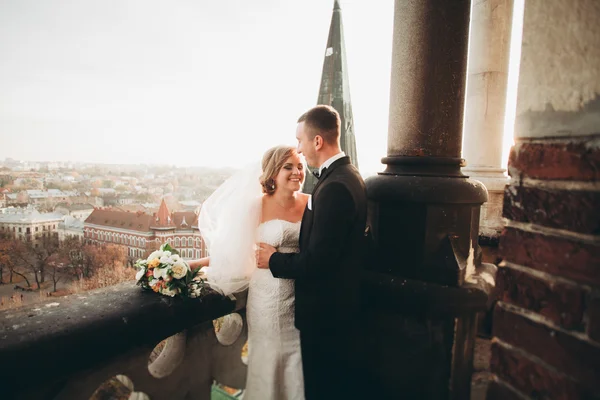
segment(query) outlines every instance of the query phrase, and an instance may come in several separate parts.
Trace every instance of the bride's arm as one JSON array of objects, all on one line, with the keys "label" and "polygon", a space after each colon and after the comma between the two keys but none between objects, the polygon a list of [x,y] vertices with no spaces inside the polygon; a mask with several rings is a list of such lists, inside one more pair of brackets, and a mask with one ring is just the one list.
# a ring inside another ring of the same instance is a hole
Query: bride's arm
[{"label": "bride's arm", "polygon": [[210,257],[205,257],[198,259],[189,261],[188,263],[189,265],[192,270],[199,267],[208,267],[210,262]]}]

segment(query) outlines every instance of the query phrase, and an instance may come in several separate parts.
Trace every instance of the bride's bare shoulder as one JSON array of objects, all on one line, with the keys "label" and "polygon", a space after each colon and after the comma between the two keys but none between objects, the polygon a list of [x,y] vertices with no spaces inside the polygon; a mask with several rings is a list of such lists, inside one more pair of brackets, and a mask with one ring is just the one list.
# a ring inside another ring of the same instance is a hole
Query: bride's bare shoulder
[{"label": "bride's bare shoulder", "polygon": [[302,192],[298,193],[299,199],[305,204],[307,203],[310,196],[309,194],[301,193]]}]

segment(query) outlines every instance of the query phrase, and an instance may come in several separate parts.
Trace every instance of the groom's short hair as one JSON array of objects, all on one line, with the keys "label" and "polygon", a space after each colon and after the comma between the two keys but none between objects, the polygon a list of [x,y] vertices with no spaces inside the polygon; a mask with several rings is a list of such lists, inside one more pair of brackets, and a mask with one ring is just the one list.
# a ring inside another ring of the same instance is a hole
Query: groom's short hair
[{"label": "groom's short hair", "polygon": [[339,142],[341,121],[339,114],[334,108],[328,105],[317,105],[300,116],[297,122],[303,122],[307,128],[311,139],[318,135],[320,135],[327,144],[335,144]]}]

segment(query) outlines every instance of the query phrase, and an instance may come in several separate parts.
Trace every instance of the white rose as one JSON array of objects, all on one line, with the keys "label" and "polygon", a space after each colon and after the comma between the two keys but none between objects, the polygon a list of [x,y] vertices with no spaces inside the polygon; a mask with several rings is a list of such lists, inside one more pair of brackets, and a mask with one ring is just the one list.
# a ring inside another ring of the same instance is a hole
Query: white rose
[{"label": "white rose", "polygon": [[147,260],[148,262],[156,258],[160,258],[159,259],[163,256],[163,252],[159,250],[156,250],[148,256]]},{"label": "white rose", "polygon": [[160,259],[160,262],[164,264],[173,264],[173,260],[172,259],[170,256],[163,255]]},{"label": "white rose", "polygon": [[145,275],[146,271],[146,269],[144,268],[140,268],[136,274],[136,281],[138,281]]},{"label": "white rose", "polygon": [[167,272],[167,269],[165,268],[158,268],[158,267],[153,269],[153,275],[155,279],[164,278]]},{"label": "white rose", "polygon": [[172,253],[169,251],[164,251],[163,253],[163,257],[164,256],[170,257]]},{"label": "white rose", "polygon": [[177,279],[181,279],[182,278],[187,274],[188,270],[187,266],[184,262],[180,260],[175,263],[171,269],[173,277]]},{"label": "white rose", "polygon": [[171,255],[171,259],[175,262],[179,261],[180,260],[180,256],[176,254],[172,254],[174,255]]}]

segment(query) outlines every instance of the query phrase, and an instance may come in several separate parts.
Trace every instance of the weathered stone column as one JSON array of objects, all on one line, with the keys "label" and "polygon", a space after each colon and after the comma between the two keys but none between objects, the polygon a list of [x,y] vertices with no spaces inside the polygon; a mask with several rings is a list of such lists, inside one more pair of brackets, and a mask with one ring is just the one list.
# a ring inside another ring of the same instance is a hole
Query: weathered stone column
[{"label": "weathered stone column", "polygon": [[480,236],[487,243],[497,243],[502,227],[502,205],[503,191],[508,182],[502,158],[503,154],[503,139],[504,121],[506,106],[511,30],[513,10],[513,0],[488,0],[474,3],[472,9],[467,92],[463,148],[463,155],[468,165],[462,171],[485,184],[490,198],[482,207],[480,222]]},{"label": "weathered stone column", "polygon": [[489,288],[480,277],[484,269],[488,272],[487,282],[493,283],[494,266],[480,266],[481,253],[478,243],[480,206],[488,199],[486,189],[480,182],[469,179],[461,173],[462,127],[466,77],[470,8],[470,0],[396,0],[395,7],[388,142],[388,155],[382,160],[387,166],[384,172],[367,180],[369,202],[369,220],[375,243],[374,257],[365,276],[367,291],[367,304],[372,306],[367,345],[372,349],[373,358],[369,366],[374,373],[374,385],[388,396],[425,399],[469,399],[477,311],[484,311]]},{"label": "weathered stone column", "polygon": [[[463,283],[468,271],[442,267],[437,261],[443,240],[447,235],[459,235],[461,251],[477,260],[479,253],[477,242],[479,207],[487,198],[485,187],[479,182],[470,180],[460,172],[465,160],[461,159],[462,128],[467,60],[470,0],[396,1],[393,47],[388,142],[388,156],[381,161],[388,166],[383,173],[368,180],[369,197],[376,206],[371,208],[371,220],[379,245],[382,271],[445,284],[458,285]],[[411,243],[400,259],[398,255],[398,239],[407,244]],[[394,209],[394,217],[383,218],[382,214]],[[451,209],[445,210],[445,204],[461,204]]]}]

